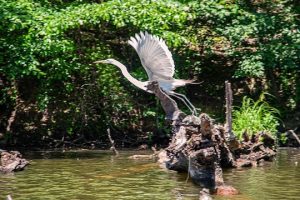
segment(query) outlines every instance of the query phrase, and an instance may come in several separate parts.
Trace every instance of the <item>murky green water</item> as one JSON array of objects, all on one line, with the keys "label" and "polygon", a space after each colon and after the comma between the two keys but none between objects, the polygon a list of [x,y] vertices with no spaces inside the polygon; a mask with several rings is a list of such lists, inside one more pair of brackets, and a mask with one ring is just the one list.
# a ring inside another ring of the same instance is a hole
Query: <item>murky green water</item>
[{"label": "murky green water", "polygon": [[[127,158],[136,152],[122,152],[120,157],[111,156],[109,152],[97,151],[82,151],[80,152],[70,152],[60,153],[48,152],[29,154],[27,153],[26,157],[32,159],[31,164],[25,171],[17,173],[14,175],[0,175],[0,199],[5,199],[6,194],[11,194],[14,200],[28,199],[59,200],[73,200],[80,199],[84,200],[105,199],[117,200],[122,199],[128,199],[132,200],[139,199],[159,199],[163,200],[174,199],[194,200],[198,199],[199,187],[195,185],[190,181],[186,182],[186,175],[162,169],[153,161],[147,161],[131,160]],[[226,183],[233,186],[238,189],[241,193],[240,195],[228,197],[218,197],[214,196],[214,199],[223,200],[227,199],[242,200],[261,200],[284,199],[289,200],[300,199],[300,150],[280,150],[276,160],[263,167],[240,170],[228,170],[224,172],[224,176]]]}]

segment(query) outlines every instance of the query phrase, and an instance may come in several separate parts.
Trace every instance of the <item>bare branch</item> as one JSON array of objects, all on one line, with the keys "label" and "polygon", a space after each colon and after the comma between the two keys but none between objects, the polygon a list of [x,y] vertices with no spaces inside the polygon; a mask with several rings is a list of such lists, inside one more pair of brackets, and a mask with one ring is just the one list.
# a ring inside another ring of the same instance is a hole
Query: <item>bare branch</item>
[{"label": "bare branch", "polygon": [[110,129],[109,127],[107,130],[107,134],[111,144],[111,148],[110,148],[115,154],[117,157],[119,154],[119,153],[115,147],[115,143],[111,136]]}]

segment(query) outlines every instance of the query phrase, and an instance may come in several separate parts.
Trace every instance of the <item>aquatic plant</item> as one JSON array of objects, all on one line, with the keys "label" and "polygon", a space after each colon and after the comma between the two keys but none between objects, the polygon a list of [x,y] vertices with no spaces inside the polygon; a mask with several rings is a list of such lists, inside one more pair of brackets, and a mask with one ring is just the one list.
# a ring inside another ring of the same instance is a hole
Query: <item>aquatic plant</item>
[{"label": "aquatic plant", "polygon": [[279,120],[277,116],[280,114],[278,110],[268,104],[265,100],[265,93],[263,93],[257,101],[256,101],[246,96],[243,98],[242,105],[233,109],[233,128],[234,132],[239,139],[241,139],[243,133],[246,132],[250,136],[259,132],[260,131],[265,131],[269,133],[276,138],[277,127],[279,124]]}]

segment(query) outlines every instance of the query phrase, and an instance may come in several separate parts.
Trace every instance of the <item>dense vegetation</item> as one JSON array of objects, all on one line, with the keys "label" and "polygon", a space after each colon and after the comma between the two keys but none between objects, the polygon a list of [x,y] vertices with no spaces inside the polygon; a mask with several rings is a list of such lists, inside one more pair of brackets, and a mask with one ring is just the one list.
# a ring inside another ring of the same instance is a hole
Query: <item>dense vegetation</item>
[{"label": "dense vegetation", "polygon": [[131,36],[140,31],[148,31],[165,39],[172,52],[176,65],[176,76],[183,78],[196,78],[202,83],[182,89],[197,107],[211,114],[221,122],[223,118],[224,90],[224,80],[230,80],[233,84],[235,104],[239,106],[243,96],[247,95],[256,98],[263,92],[271,93],[275,98],[265,100],[280,111],[283,122],[287,116],[295,116],[300,108],[300,41],[299,22],[300,3],[295,0],[241,0],[237,1],[227,0],[197,0],[165,1],[129,0],[125,1],[75,0],[62,1],[58,0],[0,0],[0,90],[0,136],[2,143],[31,145],[35,141],[48,143],[56,139],[63,140],[67,138],[101,141],[106,135],[105,131],[108,126],[122,138],[122,142],[133,144],[135,134],[153,139],[156,133],[164,134],[163,120],[164,116],[154,97],[131,86],[122,76],[117,68],[109,65],[94,65],[93,61],[104,58],[113,57],[124,63],[135,77],[142,79],[147,78],[135,52],[126,42]]}]

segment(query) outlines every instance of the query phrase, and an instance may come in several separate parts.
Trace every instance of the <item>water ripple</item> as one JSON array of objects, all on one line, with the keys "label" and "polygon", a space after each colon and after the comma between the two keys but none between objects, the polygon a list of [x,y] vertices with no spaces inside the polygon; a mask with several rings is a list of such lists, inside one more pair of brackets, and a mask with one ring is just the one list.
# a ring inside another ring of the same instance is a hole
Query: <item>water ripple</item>
[{"label": "water ripple", "polygon": [[[56,200],[83,200],[105,199],[110,200],[118,199],[125,200],[139,199],[148,200],[149,199],[166,200],[170,199],[197,200],[200,188],[189,181],[186,184],[186,174],[181,174],[174,172],[161,169],[157,164],[152,161],[134,161],[126,158],[133,153],[122,152],[121,157],[116,157],[112,156],[106,152],[94,152],[51,153],[47,152],[39,155],[31,154],[33,160],[31,165],[23,172],[17,173],[14,175],[0,175],[0,199],[5,197],[7,194],[11,194],[15,200],[31,199]],[[300,163],[298,166],[294,163],[300,162],[300,150],[281,150],[274,162],[266,164],[266,166],[243,170],[233,169],[224,172],[224,176],[226,183],[235,186],[242,194],[232,197],[213,197],[222,200],[228,199],[235,200],[259,200],[263,199],[272,200],[287,199],[285,200],[299,199],[300,179]]]}]

